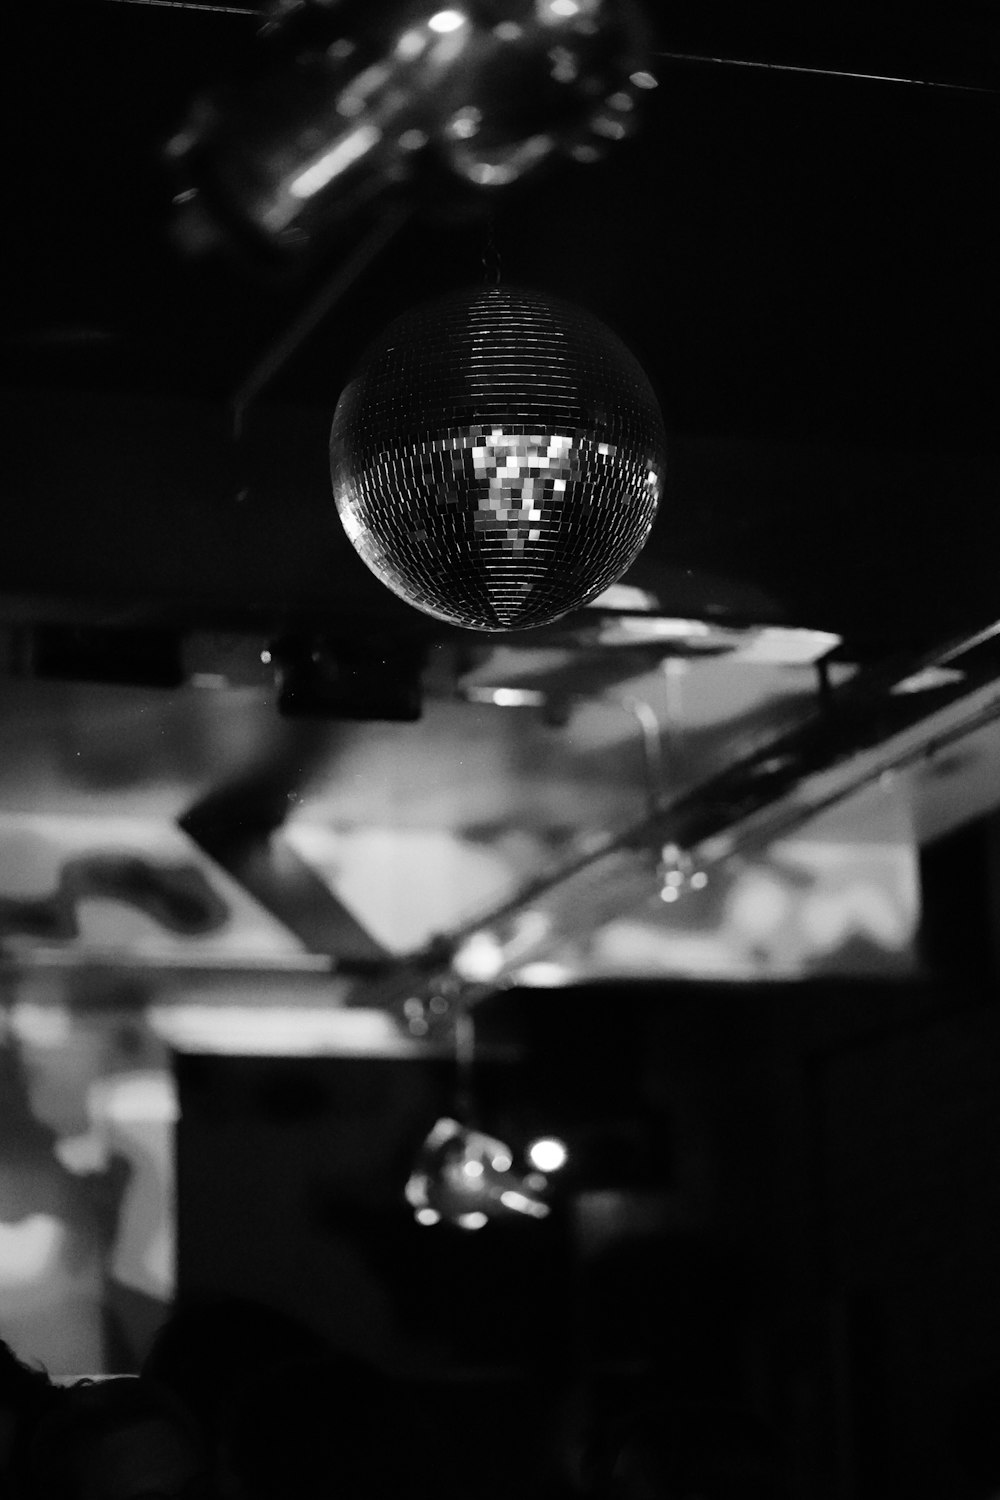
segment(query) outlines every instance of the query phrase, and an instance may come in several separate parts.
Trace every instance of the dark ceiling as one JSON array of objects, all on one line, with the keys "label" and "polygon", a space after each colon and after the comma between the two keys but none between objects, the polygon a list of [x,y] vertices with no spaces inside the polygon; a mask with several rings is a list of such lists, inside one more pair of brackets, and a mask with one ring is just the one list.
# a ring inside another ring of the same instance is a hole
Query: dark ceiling
[{"label": "dark ceiling", "polygon": [[[504,278],[582,302],[618,330],[642,360],[660,397],[671,439],[670,484],[651,543],[628,579],[654,587],[669,610],[777,619],[839,631],[857,657],[937,642],[996,615],[997,503],[996,347],[998,235],[994,195],[1000,96],[1000,22],[991,4],[880,5],[702,4],[647,5],[659,52],[784,65],[766,68],[659,56],[640,131],[599,165],[560,167],[489,198]],[[360,350],[391,316],[435,293],[482,277],[484,215],[416,212],[249,408],[243,447],[232,444],[227,400],[352,248],[349,234],[303,275],[262,281],[224,260],[188,261],[168,236],[172,188],[159,151],[193,94],[243,63],[258,44],[256,19],[217,8],[117,0],[32,0],[5,17],[4,94],[12,106],[5,147],[6,289],[2,366],[10,428],[6,446],[7,525],[0,574],[7,618],[236,625],[265,635],[299,619],[414,633],[435,629],[371,580],[342,537],[329,497],[325,435],[338,395]],[[854,72],[962,86],[840,77]]]}]

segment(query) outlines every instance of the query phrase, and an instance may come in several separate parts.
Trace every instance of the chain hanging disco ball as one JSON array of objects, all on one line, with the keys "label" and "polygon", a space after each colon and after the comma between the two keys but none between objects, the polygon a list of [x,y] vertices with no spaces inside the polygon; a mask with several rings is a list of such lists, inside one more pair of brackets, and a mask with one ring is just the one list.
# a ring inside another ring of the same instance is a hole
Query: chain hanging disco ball
[{"label": "chain hanging disco ball", "polygon": [[625,573],[648,539],[664,485],[665,433],[655,394],[637,360],[606,326],[578,306],[510,286],[465,290],[419,307],[393,322],[371,346],[337,404],[331,435],[331,471],[335,500],[344,529],[362,559],[387,587],[424,613],[456,625],[491,633],[544,625],[591,601]]}]

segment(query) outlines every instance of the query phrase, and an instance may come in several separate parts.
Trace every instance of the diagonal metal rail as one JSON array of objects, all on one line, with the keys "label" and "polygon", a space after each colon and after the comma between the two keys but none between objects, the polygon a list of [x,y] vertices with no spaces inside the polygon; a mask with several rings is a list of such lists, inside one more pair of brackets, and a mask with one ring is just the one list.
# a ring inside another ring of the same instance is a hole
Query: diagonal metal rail
[{"label": "diagonal metal rail", "polygon": [[[592,921],[602,884],[635,872],[637,856],[649,856],[671,843],[691,856],[694,867],[706,869],[746,850],[766,845],[890,772],[899,771],[927,759],[978,728],[1000,718],[1000,621],[931,650],[863,671],[835,692],[818,695],[816,709],[803,721],[714,776],[686,788],[628,826],[593,839],[576,854],[467,923],[403,959],[392,972],[352,991],[349,1003],[398,1009],[406,1001],[455,984],[453,964],[460,949],[475,933],[502,933],[519,915],[549,900],[569,898],[580,883],[581,922]],[[932,681],[935,672],[943,685],[923,691],[914,690],[921,679]],[[606,892],[600,918],[611,916],[616,897]],[[504,982],[502,969],[492,988]]]}]

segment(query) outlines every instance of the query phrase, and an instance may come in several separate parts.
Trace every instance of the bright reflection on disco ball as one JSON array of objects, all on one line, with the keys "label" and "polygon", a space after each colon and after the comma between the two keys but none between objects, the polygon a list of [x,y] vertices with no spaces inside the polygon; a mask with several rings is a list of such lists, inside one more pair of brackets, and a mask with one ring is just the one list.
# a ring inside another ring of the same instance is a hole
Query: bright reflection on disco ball
[{"label": "bright reflection on disco ball", "polygon": [[527,290],[495,287],[462,291],[418,308],[393,322],[371,346],[337,404],[331,436],[331,469],[335,501],[346,532],[364,562],[388,588],[429,616],[472,629],[497,632],[546,624],[589,602],[618,579],[637,557],[650,533],[664,484],[665,434],[655,394],[641,367],[615,334],[583,309]]}]

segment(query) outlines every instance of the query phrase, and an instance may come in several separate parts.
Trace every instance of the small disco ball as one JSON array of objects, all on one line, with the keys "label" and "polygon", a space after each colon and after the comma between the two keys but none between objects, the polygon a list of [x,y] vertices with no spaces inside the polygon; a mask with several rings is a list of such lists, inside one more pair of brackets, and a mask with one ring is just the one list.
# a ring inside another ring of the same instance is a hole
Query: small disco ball
[{"label": "small disco ball", "polygon": [[335,500],[345,531],[364,562],[388,588],[429,616],[469,629],[500,632],[547,624],[593,600],[623,574],[640,552],[652,528],[663,485],[666,434],[654,392],[641,367],[620,340],[589,312],[524,289],[491,287],[463,291],[419,307],[394,321],[369,349],[337,405],[331,433],[331,471]]}]

